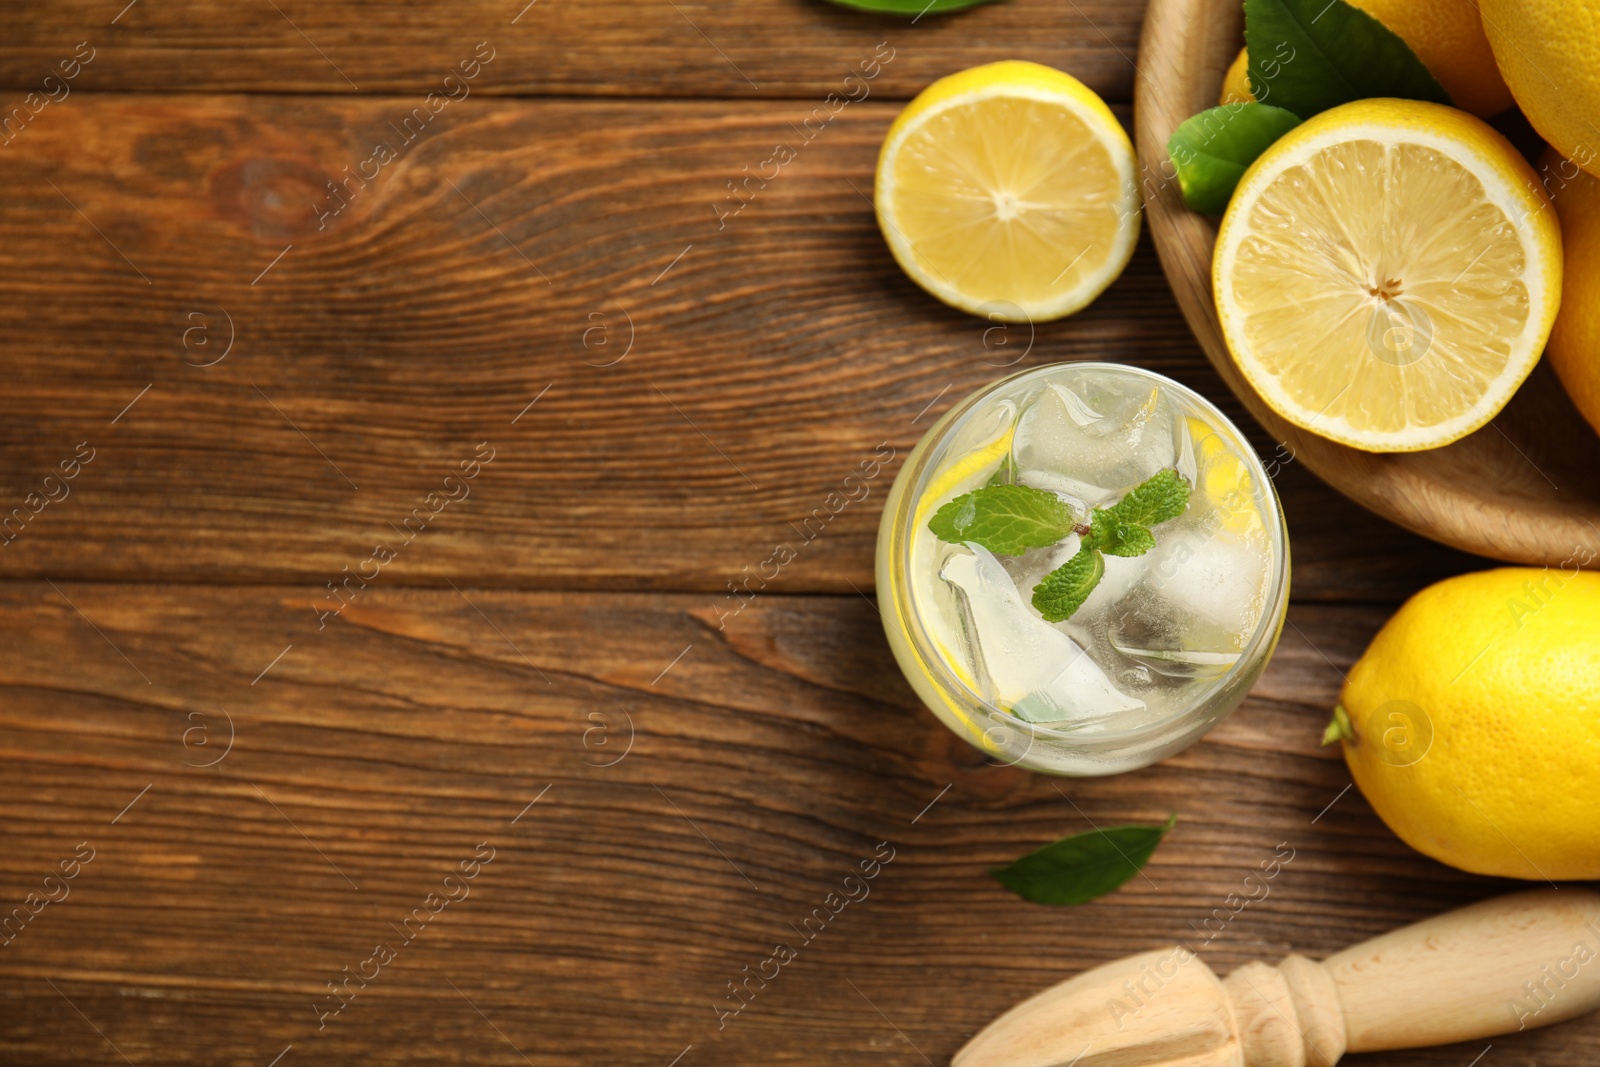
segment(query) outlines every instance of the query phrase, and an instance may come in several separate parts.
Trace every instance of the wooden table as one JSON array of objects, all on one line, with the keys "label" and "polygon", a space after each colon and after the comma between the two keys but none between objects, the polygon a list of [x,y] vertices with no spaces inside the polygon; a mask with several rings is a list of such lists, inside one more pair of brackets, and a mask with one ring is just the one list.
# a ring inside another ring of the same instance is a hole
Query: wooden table
[{"label": "wooden table", "polygon": [[[1072,782],[989,765],[918,705],[889,657],[872,599],[872,539],[892,472],[936,414],[1007,367],[1086,358],[1125,360],[1175,375],[1246,421],[1190,340],[1147,243],[1111,291],[1075,319],[1003,335],[936,303],[902,277],[877,234],[869,199],[876,146],[902,102],[936,76],[995,58],[1032,58],[1078,74],[1127,118],[1141,7],[1121,0],[1017,0],[912,25],[802,0],[475,0],[453,5],[291,0],[12,0],[0,63],[10,124],[0,155],[0,318],[7,386],[0,394],[0,686],[5,911],[62,890],[0,949],[0,1059],[14,1064],[458,1062],[480,1064],[938,1063],[1012,1001],[1079,969],[1166,942],[1187,941],[1219,969],[1297,948],[1314,954],[1509,887],[1424,860],[1387,832],[1318,737],[1345,670],[1399,600],[1437,577],[1483,566],[1358,512],[1283,455],[1278,483],[1294,538],[1294,606],[1277,656],[1245,706],[1199,745],[1159,766],[1117,778]],[[1084,908],[1046,909],[1009,896],[984,871],[1063,833],[1176,813],[1181,820],[1142,878]],[[1484,1063],[1590,1064],[1600,1020],[1496,1040]],[[798,525],[878,449],[899,457],[809,541]],[[806,925],[855,867],[887,856],[865,898]],[[735,1014],[730,994],[782,944],[798,953]],[[747,603],[729,593],[782,543],[796,558]],[[1284,848],[1293,855],[1264,898],[1239,907],[1244,876]],[[1366,1058],[1365,1063],[1468,1065],[1481,1046]],[[770,175],[776,144],[796,157]]]}]

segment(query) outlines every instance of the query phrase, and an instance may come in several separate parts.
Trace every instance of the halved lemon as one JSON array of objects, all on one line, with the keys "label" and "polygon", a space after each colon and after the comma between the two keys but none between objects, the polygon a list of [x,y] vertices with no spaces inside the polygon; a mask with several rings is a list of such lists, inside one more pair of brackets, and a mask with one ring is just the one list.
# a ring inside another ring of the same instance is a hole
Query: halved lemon
[{"label": "halved lemon", "polygon": [[907,106],[888,132],[877,166],[875,199],[880,227],[896,260],[913,280],[940,300],[965,311],[1007,322],[1044,321],[1071,314],[1088,304],[1121,273],[1132,253],[1139,231],[1140,208],[1133,148],[1124,129],[1100,97],[1071,76],[1033,62],[1004,61],[970,69],[934,82]]},{"label": "halved lemon", "polygon": [[1257,159],[1241,180],[1220,227],[1213,263],[1214,293],[1225,342],[1244,375],[1273,410],[1299,427],[1357,448],[1378,452],[1414,451],[1447,445],[1484,425],[1504,406],[1538,360],[1558,308],[1563,272],[1558,222],[1530,167],[1505,139],[1483,122],[1454,108],[1414,101],[1374,99],[1330,109],[1293,130]]}]

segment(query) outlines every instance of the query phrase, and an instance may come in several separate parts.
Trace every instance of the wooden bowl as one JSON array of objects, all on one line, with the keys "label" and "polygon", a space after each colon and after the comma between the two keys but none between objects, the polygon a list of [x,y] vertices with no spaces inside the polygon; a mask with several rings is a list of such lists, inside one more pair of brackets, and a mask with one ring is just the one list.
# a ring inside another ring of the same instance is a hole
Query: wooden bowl
[{"label": "wooden bowl", "polygon": [[1257,420],[1321,478],[1355,502],[1415,532],[1466,551],[1513,562],[1574,567],[1600,557],[1600,438],[1575,410],[1550,369],[1542,362],[1504,411],[1487,426],[1450,446],[1417,453],[1378,454],[1359,451],[1300,430],[1274,413],[1237,370],[1224,344],[1212,296],[1211,265],[1218,220],[1188,211],[1167,163],[1166,142],[1181,121],[1217,103],[1223,74],[1243,43],[1241,0],[1150,0],[1141,38],[1135,90],[1135,134],[1143,175],[1146,217],[1165,272],[1190,327],[1213,365]]}]

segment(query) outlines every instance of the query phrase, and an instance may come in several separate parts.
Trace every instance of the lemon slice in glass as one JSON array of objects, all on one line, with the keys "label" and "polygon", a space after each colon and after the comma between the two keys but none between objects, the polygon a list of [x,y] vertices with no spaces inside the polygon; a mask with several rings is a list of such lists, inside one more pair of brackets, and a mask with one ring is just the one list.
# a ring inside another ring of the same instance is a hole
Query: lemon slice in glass
[{"label": "lemon slice in glass", "polygon": [[914,281],[940,300],[965,311],[1008,322],[1045,321],[1071,314],[1088,304],[1120,274],[1131,255],[1139,232],[1140,209],[1133,149],[1122,125],[1098,96],[1071,76],[1033,62],[1004,61],[970,69],[934,82],[907,106],[888,132],[877,166],[875,196],[879,224],[896,260]]},{"label": "lemon slice in glass", "polygon": [[1449,107],[1414,101],[1374,99],[1331,108],[1290,132],[1259,157],[1240,181],[1220,228],[1213,261],[1214,296],[1226,345],[1245,377],[1271,408],[1296,426],[1368,452],[1400,452],[1440,447],[1479,429],[1500,411],[1537,362],[1558,308],[1563,268],[1559,226],[1533,171],[1509,143],[1481,120]]}]

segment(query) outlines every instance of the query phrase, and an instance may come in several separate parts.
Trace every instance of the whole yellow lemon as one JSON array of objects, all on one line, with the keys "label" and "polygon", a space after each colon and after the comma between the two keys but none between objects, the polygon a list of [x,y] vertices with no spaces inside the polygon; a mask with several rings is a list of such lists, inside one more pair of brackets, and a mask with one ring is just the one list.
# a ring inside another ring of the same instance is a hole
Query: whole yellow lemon
[{"label": "whole yellow lemon", "polygon": [[1450,95],[1455,106],[1486,119],[1512,107],[1513,95],[1498,73],[1477,4],[1474,0],[1349,0],[1355,6],[1362,9],[1401,37]]},{"label": "whole yellow lemon", "polygon": [[[1450,95],[1455,106],[1486,119],[1513,106],[1512,94],[1496,69],[1494,57],[1475,0],[1349,0],[1401,38]],[[1247,75],[1246,51],[1242,50],[1226,73],[1219,104],[1250,102],[1254,99]]]},{"label": "whole yellow lemon", "polygon": [[1551,193],[1561,225],[1565,260],[1561,306],[1548,339],[1546,356],[1578,409],[1594,428],[1600,433],[1600,180],[1581,170],[1571,161],[1547,152],[1539,169],[1541,181]]},{"label": "whole yellow lemon", "polygon": [[1481,20],[1501,75],[1532,126],[1560,153],[1590,173],[1600,176],[1600,5],[1590,0],[1479,0]]},{"label": "whole yellow lemon", "polygon": [[1600,879],[1600,574],[1578,571],[1595,554],[1583,549],[1560,567],[1504,568],[1450,578],[1418,593],[1384,626],[1349,674],[1327,740],[1339,739],[1355,781],[1382,819],[1406,843],[1436,860],[1474,873],[1534,880]]},{"label": "whole yellow lemon", "polygon": [[1218,105],[1253,103],[1254,98],[1248,77],[1248,49],[1242,48],[1226,71]]}]

